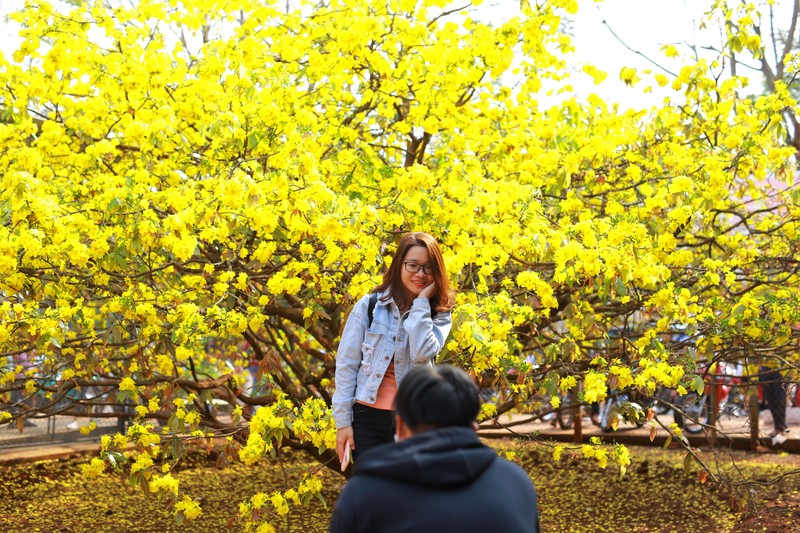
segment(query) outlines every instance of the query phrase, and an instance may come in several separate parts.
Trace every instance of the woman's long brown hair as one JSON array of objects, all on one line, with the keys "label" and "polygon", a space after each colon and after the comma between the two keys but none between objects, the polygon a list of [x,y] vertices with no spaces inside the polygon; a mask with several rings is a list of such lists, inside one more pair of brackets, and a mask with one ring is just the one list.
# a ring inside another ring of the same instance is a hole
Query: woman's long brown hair
[{"label": "woman's long brown hair", "polygon": [[455,294],[450,284],[439,245],[434,237],[424,232],[412,232],[403,236],[399,242],[390,266],[384,273],[382,283],[375,288],[373,292],[381,292],[390,287],[390,293],[396,303],[409,304],[411,302],[404,302],[404,294],[402,288],[401,274],[405,257],[409,249],[415,246],[422,246],[427,250],[433,270],[433,276],[436,290],[432,299],[432,307],[438,311],[446,311],[451,310],[455,302]]}]

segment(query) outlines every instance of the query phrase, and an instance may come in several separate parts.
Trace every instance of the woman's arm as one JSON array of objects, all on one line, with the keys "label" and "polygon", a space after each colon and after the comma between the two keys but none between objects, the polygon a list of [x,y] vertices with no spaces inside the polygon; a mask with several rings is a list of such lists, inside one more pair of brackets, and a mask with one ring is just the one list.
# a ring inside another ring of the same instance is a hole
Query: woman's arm
[{"label": "woman's arm", "polygon": [[414,364],[420,364],[436,357],[443,347],[452,325],[451,312],[447,311],[439,311],[432,319],[429,300],[424,297],[418,297],[414,301],[405,322],[405,328],[408,334],[409,340],[410,358]]},{"label": "woman's arm", "polygon": [[337,429],[350,427],[352,423],[352,408],[356,385],[358,371],[362,357],[361,347],[364,340],[364,333],[368,326],[367,310],[369,294],[359,300],[354,307],[347,320],[339,343],[336,355],[335,382],[335,389],[332,401],[333,416]]}]

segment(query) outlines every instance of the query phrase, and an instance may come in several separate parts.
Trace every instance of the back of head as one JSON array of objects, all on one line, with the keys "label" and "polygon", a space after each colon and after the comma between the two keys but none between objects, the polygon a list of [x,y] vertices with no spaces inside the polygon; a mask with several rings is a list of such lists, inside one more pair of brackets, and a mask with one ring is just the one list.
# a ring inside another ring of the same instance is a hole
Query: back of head
[{"label": "back of head", "polygon": [[454,426],[471,427],[480,410],[480,402],[477,387],[467,373],[460,369],[449,365],[444,365],[437,367],[422,366],[413,368],[405,377],[398,389],[395,399],[395,411],[412,432],[417,432],[435,428]]}]

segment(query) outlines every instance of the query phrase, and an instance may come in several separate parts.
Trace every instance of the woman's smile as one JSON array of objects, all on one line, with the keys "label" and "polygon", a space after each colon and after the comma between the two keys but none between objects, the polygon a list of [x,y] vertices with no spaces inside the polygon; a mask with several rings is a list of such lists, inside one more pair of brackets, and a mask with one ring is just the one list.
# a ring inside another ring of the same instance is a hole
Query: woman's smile
[{"label": "woman's smile", "polygon": [[[411,246],[403,259],[404,267],[401,271],[401,280],[405,294],[407,305],[411,305],[411,301],[419,295],[421,291],[433,282],[433,276],[430,274],[425,274],[424,268],[429,268],[430,262],[429,254],[426,248],[422,246]],[[414,273],[413,269],[420,269]]]}]

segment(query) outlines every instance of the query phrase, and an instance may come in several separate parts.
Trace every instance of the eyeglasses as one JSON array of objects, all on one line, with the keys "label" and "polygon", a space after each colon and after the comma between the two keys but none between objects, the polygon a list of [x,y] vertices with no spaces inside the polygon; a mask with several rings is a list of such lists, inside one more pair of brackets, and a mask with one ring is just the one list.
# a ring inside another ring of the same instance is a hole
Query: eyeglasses
[{"label": "eyeglasses", "polygon": [[432,275],[433,271],[432,265],[421,265],[417,263],[413,262],[404,262],[403,264],[406,271],[412,273],[419,273],[421,270],[423,274],[428,275]]}]

